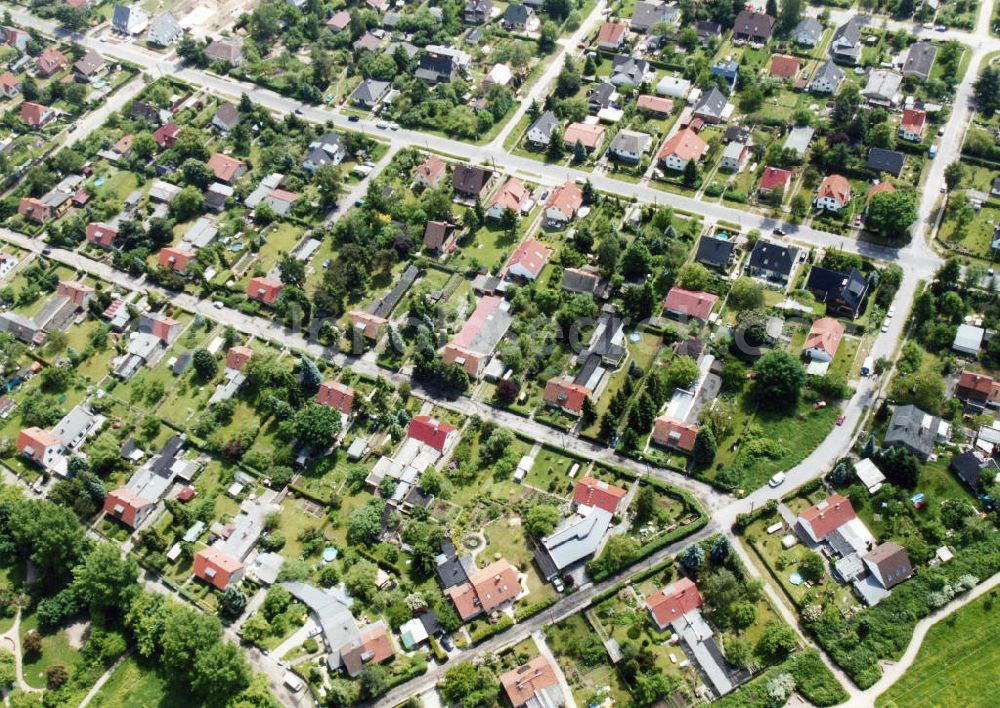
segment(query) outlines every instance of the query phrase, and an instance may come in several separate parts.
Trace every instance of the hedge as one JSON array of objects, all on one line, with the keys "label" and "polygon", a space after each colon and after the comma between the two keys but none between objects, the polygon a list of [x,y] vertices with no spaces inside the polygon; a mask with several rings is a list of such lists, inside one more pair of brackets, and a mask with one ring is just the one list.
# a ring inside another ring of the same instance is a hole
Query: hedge
[{"label": "hedge", "polygon": [[770,708],[775,705],[775,701],[768,693],[767,684],[774,677],[783,673],[789,673],[795,678],[796,691],[812,705],[823,707],[836,705],[845,702],[849,697],[832,673],[821,660],[818,651],[811,649],[794,653],[781,664],[771,668],[712,704],[724,708]]},{"label": "hedge", "polygon": [[515,619],[519,622],[529,618],[542,612],[557,603],[560,598],[557,595],[534,603],[522,605],[515,607],[514,613]]},{"label": "hedge", "polygon": [[470,632],[470,636],[472,644],[477,644],[491,637],[504,631],[513,625],[513,621],[507,614],[502,614],[499,621],[495,624],[485,623]]}]

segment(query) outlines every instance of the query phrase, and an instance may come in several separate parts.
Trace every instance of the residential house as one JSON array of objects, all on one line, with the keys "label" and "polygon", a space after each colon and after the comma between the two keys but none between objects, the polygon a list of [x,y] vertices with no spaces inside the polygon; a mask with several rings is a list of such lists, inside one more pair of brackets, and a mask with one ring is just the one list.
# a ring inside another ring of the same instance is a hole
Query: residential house
[{"label": "residential house", "polygon": [[852,505],[849,499],[839,494],[835,494],[802,511],[797,520],[798,527],[805,533],[807,539],[813,543],[820,543],[832,533],[844,525],[857,518]]},{"label": "residential house", "polygon": [[581,268],[565,268],[561,282],[561,288],[566,291],[572,293],[584,293],[599,296],[598,292],[601,288],[601,277],[599,271],[591,266],[585,266]]},{"label": "residential house", "polygon": [[465,23],[478,25],[486,22],[490,18],[493,8],[492,0],[469,0],[465,6],[462,14],[462,18]]},{"label": "residential house", "polygon": [[923,109],[908,108],[904,109],[897,135],[904,140],[917,143],[922,142],[927,124],[927,114]]},{"label": "residential house", "polygon": [[0,76],[0,94],[7,98],[16,98],[20,93],[20,81],[11,71],[5,71]]},{"label": "residential house", "polygon": [[845,77],[844,71],[832,61],[826,61],[816,71],[808,85],[808,90],[814,93],[827,94],[832,94],[836,93]]},{"label": "residential house", "polygon": [[605,133],[605,128],[598,124],[594,124],[579,122],[575,122],[568,125],[565,130],[563,137],[564,145],[571,149],[574,148],[577,142],[581,143],[585,150],[589,153],[597,149],[603,141]]},{"label": "residential house", "polygon": [[823,31],[823,26],[816,18],[810,17],[805,17],[791,30],[791,39],[797,44],[804,47],[812,48],[816,46],[822,37]]},{"label": "residential house", "polygon": [[912,577],[914,572],[905,549],[901,546],[893,542],[886,542],[877,546],[862,558],[868,570],[886,591]]},{"label": "residential house", "polygon": [[227,201],[235,198],[235,191],[233,187],[219,182],[213,182],[204,193],[206,209],[216,213],[220,213],[226,209]]},{"label": "residential house", "polygon": [[241,66],[243,59],[243,51],[242,44],[238,39],[224,38],[219,38],[212,41],[205,49],[205,55],[210,61],[228,64],[234,67]]},{"label": "residential house", "polygon": [[142,121],[154,125],[159,126],[165,122],[164,115],[170,116],[168,112],[162,111],[154,106],[146,102],[138,100],[134,100],[131,105],[130,115],[132,120]]},{"label": "residential house", "polygon": [[925,82],[930,78],[933,66],[938,50],[938,46],[927,41],[919,41],[910,46],[902,70],[903,77],[913,76]]},{"label": "residential house", "polygon": [[107,72],[107,63],[101,55],[92,50],[88,50],[81,59],[74,63],[74,77],[82,81],[91,82]]},{"label": "residential house", "polygon": [[868,169],[878,174],[885,173],[897,178],[901,177],[905,161],[905,157],[903,153],[897,151],[880,148],[871,148],[868,155],[867,164]]},{"label": "residential house", "polygon": [[500,559],[480,570],[473,572],[465,583],[448,589],[446,593],[450,598],[462,620],[466,621],[483,613],[489,614],[512,602],[522,591],[519,574],[516,568],[504,559]]},{"label": "residential house", "polygon": [[669,586],[645,598],[645,605],[659,631],[664,631],[685,615],[696,610],[702,606],[703,601],[695,584],[687,577],[680,579]]},{"label": "residential house", "polygon": [[326,25],[335,34],[337,34],[344,30],[350,25],[351,19],[350,14],[345,10],[340,10],[335,13],[327,20]]},{"label": "residential house", "polygon": [[363,52],[379,53],[387,42],[385,35],[381,33],[377,34],[372,31],[368,31],[359,38],[353,42],[352,47],[355,52],[359,54]]},{"label": "residential house", "polygon": [[329,132],[309,144],[309,147],[303,160],[303,169],[310,173],[314,173],[319,167],[326,165],[339,165],[346,156],[346,150],[338,133],[334,132]]},{"label": "residential house", "polygon": [[849,21],[837,28],[831,41],[830,52],[834,61],[844,64],[855,65],[860,61],[862,50],[862,45],[860,27],[856,18],[852,17]]},{"label": "residential house", "polygon": [[435,155],[431,154],[415,169],[414,176],[414,184],[431,189],[435,189],[440,185],[441,179],[446,175],[446,166],[444,162]]},{"label": "residential house", "polygon": [[795,56],[777,54],[773,55],[769,72],[771,76],[788,80],[792,79],[798,74],[800,67],[800,62]]},{"label": "residential house", "polygon": [[171,12],[163,12],[150,22],[147,39],[151,44],[162,47],[167,47],[178,43],[183,35],[183,30],[176,18]]},{"label": "residential house", "polygon": [[268,305],[274,305],[276,302],[285,284],[278,280],[266,277],[257,276],[250,279],[246,288],[246,294],[249,299],[256,300]]},{"label": "residential house", "polygon": [[513,30],[524,31],[535,19],[535,11],[530,7],[524,4],[516,3],[512,3],[507,6],[501,21],[503,26],[508,30]]},{"label": "residential house", "polygon": [[486,217],[498,221],[502,219],[505,212],[509,211],[517,215],[522,215],[530,203],[531,192],[517,177],[511,177],[493,196],[486,210]]},{"label": "residential house", "polygon": [[107,249],[113,248],[114,244],[114,240],[118,234],[117,228],[108,224],[99,222],[91,222],[86,229],[86,239],[88,243]]},{"label": "residential house", "polygon": [[590,476],[585,476],[578,481],[574,488],[573,501],[574,505],[600,509],[610,514],[616,514],[628,490]]},{"label": "residential house", "polygon": [[412,418],[407,432],[408,438],[413,439],[441,453],[451,446],[458,439],[458,430],[455,426],[435,418],[425,415],[417,415]]},{"label": "residential house", "polygon": [[794,126],[790,131],[783,145],[784,149],[794,151],[800,159],[804,157],[815,131],[814,128],[807,126]]},{"label": "residential house", "polygon": [[476,379],[481,376],[493,351],[505,335],[512,322],[508,304],[501,296],[486,296],[479,299],[475,309],[466,321],[462,328],[442,350],[442,360],[448,364],[459,364],[471,378]]},{"label": "residential house", "polygon": [[779,191],[783,196],[791,183],[792,174],[789,170],[768,166],[763,171],[758,189],[758,197],[763,200],[769,199],[775,191]]},{"label": "residential house", "polygon": [[814,321],[803,344],[803,353],[810,361],[831,362],[835,357],[845,331],[844,325],[838,320],[832,317],[824,317]]},{"label": "residential house", "polygon": [[671,114],[674,108],[674,102],[670,99],[647,94],[643,94],[638,97],[636,104],[638,110],[648,113],[651,117],[658,118],[665,118]]},{"label": "residential house", "polygon": [[485,168],[461,164],[455,166],[452,175],[453,187],[457,197],[471,201],[483,198],[491,186],[495,173]]},{"label": "residential house", "polygon": [[240,512],[219,538],[210,546],[195,554],[193,571],[195,576],[207,582],[222,591],[240,582],[244,574],[244,563],[264,531],[267,516],[281,509],[276,505],[249,501],[242,504]]},{"label": "residential house", "polygon": [[739,65],[735,60],[727,59],[720,62],[711,67],[710,72],[711,76],[721,78],[729,84],[730,90],[735,90],[739,72]]},{"label": "residential house", "polygon": [[976,495],[982,494],[981,484],[984,480],[993,481],[1000,475],[1000,467],[995,459],[981,450],[971,449],[952,458],[949,467]]},{"label": "residential house", "polygon": [[747,271],[750,275],[787,285],[798,256],[797,249],[761,239],[756,242],[748,260]]},{"label": "residential house", "polygon": [[386,97],[391,87],[391,83],[384,81],[379,81],[372,79],[364,79],[354,90],[351,95],[351,101],[354,105],[369,109],[373,108]]},{"label": "residential house", "polygon": [[702,236],[699,241],[695,257],[696,262],[720,271],[726,271],[733,262],[735,251],[735,242],[731,239],[725,239],[706,236]]},{"label": "residential house", "polygon": [[457,231],[454,225],[447,222],[432,221],[428,221],[424,234],[423,243],[426,250],[442,254],[452,253],[456,249],[457,235]]},{"label": "residential house", "polygon": [[149,314],[141,316],[138,328],[140,333],[151,334],[164,344],[170,344],[174,342],[180,334],[183,328],[180,322],[170,317],[163,315],[152,315]]},{"label": "residential house", "polygon": [[631,85],[637,86],[646,82],[654,75],[650,63],[646,60],[634,58],[630,56],[616,55],[612,59],[612,67],[609,82],[616,87]]},{"label": "residential house", "polygon": [[230,184],[234,182],[246,172],[248,168],[245,162],[235,158],[216,152],[211,155],[208,161],[208,166],[213,172],[216,179],[223,183]]},{"label": "residential house", "polygon": [[253,358],[253,350],[246,346],[240,345],[234,345],[227,351],[226,360],[226,368],[229,369],[242,372],[247,363]]},{"label": "residential house", "polygon": [[674,3],[668,4],[659,0],[650,1],[646,0],[640,0],[636,5],[630,20],[629,25],[633,31],[646,33],[658,23],[675,24],[680,20],[680,8]]},{"label": "residential house", "polygon": [[653,442],[664,447],[689,454],[693,451],[698,433],[700,429],[698,425],[689,424],[667,415],[663,415],[655,418],[652,436]]},{"label": "residential house", "polygon": [[888,181],[882,181],[870,188],[866,196],[865,212],[867,212],[873,198],[880,193],[894,193],[896,190],[894,185]]},{"label": "residential house", "polygon": [[416,78],[431,84],[444,83],[450,82],[455,76],[457,72],[457,67],[453,56],[435,52],[427,51],[420,56],[415,74]]},{"label": "residential house", "polygon": [[695,117],[700,118],[706,123],[712,124],[719,123],[727,119],[732,110],[727,98],[718,88],[713,87],[711,90],[704,94],[701,98],[695,105],[693,113]]},{"label": "residential house", "polygon": [[981,327],[964,323],[958,326],[952,346],[953,349],[959,352],[973,357],[977,356],[982,346],[985,334],[985,330]]},{"label": "residential house", "polygon": [[660,96],[664,96],[679,99],[686,99],[691,90],[691,82],[684,78],[672,76],[665,76],[657,82],[655,89],[655,93]]},{"label": "residential house", "polygon": [[355,396],[355,392],[353,388],[336,380],[332,380],[321,383],[315,398],[316,403],[335,409],[345,416],[350,417],[353,412],[353,401]]},{"label": "residential house", "polygon": [[759,44],[764,44],[770,41],[774,29],[775,19],[769,15],[751,10],[742,10],[736,18],[734,25],[734,39]]},{"label": "residential house", "polygon": [[938,417],[927,413],[913,405],[895,407],[883,440],[883,447],[887,448],[900,447],[910,452],[922,461],[926,462],[932,453],[936,442],[947,440],[950,436],[950,425]]},{"label": "residential house", "polygon": [[241,115],[238,109],[232,104],[228,102],[222,102],[214,114],[211,123],[220,132],[227,133],[233,129],[241,121]]},{"label": "residential house", "polygon": [[35,60],[36,73],[42,78],[48,78],[68,67],[68,61],[65,55],[57,49],[51,48],[46,48]]},{"label": "residential house", "polygon": [[32,128],[39,128],[43,127],[53,120],[57,114],[53,108],[32,102],[26,101],[22,103],[20,111],[20,119],[26,125]]},{"label": "residential house", "polygon": [[522,665],[500,675],[499,681],[512,708],[563,708],[567,702],[556,674],[556,670],[544,655],[539,655]]},{"label": "residential house", "polygon": [[674,319],[693,319],[703,321],[707,321],[712,310],[718,299],[717,295],[701,291],[691,291],[675,286],[670,289],[663,303],[663,310]]},{"label": "residential house", "polygon": [[742,169],[749,155],[749,149],[745,144],[737,141],[733,141],[728,143],[724,150],[720,161],[719,168],[726,171],[737,172]]},{"label": "residential house", "polygon": [[529,238],[521,242],[512,254],[503,269],[502,275],[512,279],[520,279],[532,282],[538,278],[552,254],[552,250],[537,240]]},{"label": "residential house", "polygon": [[619,98],[616,86],[609,82],[604,82],[598,86],[587,91],[587,97],[588,107],[591,113],[598,113],[602,110],[615,107],[615,103]]},{"label": "residential house", "polygon": [[46,470],[53,470],[65,463],[65,449],[62,443],[55,435],[40,427],[30,427],[19,430],[16,448],[21,455],[31,460]]},{"label": "residential house", "polygon": [[3,27],[3,43],[12,47],[22,54],[26,51],[28,45],[32,38],[29,32],[13,27]]},{"label": "residential house", "polygon": [[695,22],[695,31],[699,39],[700,44],[704,47],[713,39],[720,38],[722,31],[722,27],[720,23],[707,20],[699,20]]},{"label": "residential house", "polygon": [[886,107],[893,107],[899,105],[902,100],[901,86],[903,77],[898,73],[889,69],[872,69],[869,73],[866,85],[861,92],[862,97],[871,104]]},{"label": "residential house", "polygon": [[855,319],[859,317],[869,290],[869,280],[853,267],[847,272],[834,271],[820,266],[812,266],[804,288],[811,292],[819,302],[826,303],[827,313]]},{"label": "residential house", "polygon": [[130,528],[135,529],[141,526],[157,508],[156,501],[147,500],[133,493],[125,487],[120,487],[108,492],[104,500],[103,509],[106,515],[117,519]]},{"label": "residential house", "polygon": [[981,410],[987,405],[1000,407],[1000,382],[988,375],[966,370],[963,370],[956,385],[955,396],[965,403]]},{"label": "residential house", "polygon": [[571,571],[595,556],[602,546],[611,526],[613,514],[601,508],[579,506],[575,514],[564,521],[536,547],[534,557],[543,577],[547,580],[553,580]]},{"label": "residential house", "polygon": [[274,189],[265,197],[262,203],[267,205],[279,218],[284,218],[289,214],[299,199],[298,194],[281,189]]},{"label": "residential house", "polygon": [[563,184],[554,188],[550,194],[545,204],[545,219],[550,226],[559,227],[564,226],[574,219],[577,213],[583,204],[583,192],[575,183],[568,181]]},{"label": "residential house", "polygon": [[682,172],[690,161],[700,162],[709,149],[708,144],[698,136],[696,132],[688,127],[679,131],[665,141],[657,157],[657,161],[666,169]]},{"label": "residential house", "polygon": [[528,142],[537,147],[544,147],[548,145],[553,135],[558,131],[560,124],[559,120],[552,111],[545,110],[531,124],[526,134]]},{"label": "residential house", "polygon": [[817,208],[835,212],[839,211],[847,206],[852,196],[852,189],[849,181],[843,176],[835,174],[826,176],[817,191],[813,203]]},{"label": "residential house", "polygon": [[618,132],[612,141],[608,151],[610,156],[616,160],[630,164],[638,164],[649,150],[652,144],[652,137],[645,133],[623,129]]},{"label": "residential house", "polygon": [[21,197],[19,201],[18,214],[30,221],[41,224],[48,222],[53,217],[54,213],[52,207],[45,202],[37,198],[27,197]]},{"label": "residential house", "polygon": [[585,403],[592,391],[587,387],[576,383],[569,376],[560,376],[547,380],[543,394],[543,401],[546,406],[559,409],[565,413],[574,416],[582,415]]},{"label": "residential house", "polygon": [[146,31],[149,25],[149,16],[138,4],[130,6],[115,4],[112,15],[111,23],[114,30],[120,33],[132,36],[136,36]]},{"label": "residential house", "polygon": [[624,46],[628,30],[628,26],[624,24],[611,22],[604,22],[599,28],[596,41],[599,49],[606,51],[611,51],[616,52],[621,50]]}]

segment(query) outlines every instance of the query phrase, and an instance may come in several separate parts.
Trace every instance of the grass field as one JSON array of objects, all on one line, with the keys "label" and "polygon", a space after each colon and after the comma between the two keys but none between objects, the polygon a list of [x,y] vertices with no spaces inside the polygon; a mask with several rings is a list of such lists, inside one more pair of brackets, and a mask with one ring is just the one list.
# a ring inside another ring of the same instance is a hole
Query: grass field
[{"label": "grass field", "polygon": [[129,706],[133,708],[179,708],[190,705],[190,698],[185,693],[182,687],[172,687],[161,673],[152,668],[142,666],[134,657],[130,657],[116,670],[90,703],[93,706],[105,706],[110,707]]},{"label": "grass field", "polygon": [[1000,628],[1000,614],[990,601],[989,593],[975,601],[934,626],[926,636],[915,661],[903,676],[875,702],[877,706],[934,706],[938,707],[959,706],[994,706],[1000,702],[1000,645],[994,640]]}]

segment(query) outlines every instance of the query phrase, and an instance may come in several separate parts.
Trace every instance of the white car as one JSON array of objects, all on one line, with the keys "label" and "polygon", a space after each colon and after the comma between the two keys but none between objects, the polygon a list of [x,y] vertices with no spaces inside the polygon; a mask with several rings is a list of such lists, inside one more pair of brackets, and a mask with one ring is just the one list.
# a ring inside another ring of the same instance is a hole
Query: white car
[{"label": "white car", "polygon": [[785,473],[781,472],[776,473],[769,479],[768,483],[770,487],[775,488],[779,486],[784,482],[785,478]]},{"label": "white car", "polygon": [[894,316],[895,312],[895,307],[893,304],[888,310],[886,315],[886,319],[890,319]]},{"label": "white car", "polygon": [[889,326],[888,322],[884,322],[881,328],[881,332],[884,333],[888,332],[889,328]]},{"label": "white car", "polygon": [[224,306],[223,302],[217,300],[212,302],[213,306],[214,307],[221,310]]}]

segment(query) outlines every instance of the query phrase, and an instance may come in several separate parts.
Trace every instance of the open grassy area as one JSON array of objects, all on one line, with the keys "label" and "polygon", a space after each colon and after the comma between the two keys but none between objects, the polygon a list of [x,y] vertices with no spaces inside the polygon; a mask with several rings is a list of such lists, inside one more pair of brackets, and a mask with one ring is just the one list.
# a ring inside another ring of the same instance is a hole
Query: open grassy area
[{"label": "open grassy area", "polygon": [[190,698],[181,687],[171,685],[163,674],[152,667],[143,666],[134,656],[122,663],[92,700],[90,705],[111,707],[128,706],[136,708],[179,708],[190,705]]},{"label": "open grassy area", "polygon": [[[71,672],[80,660],[80,653],[71,647],[65,630],[60,629],[52,633],[42,633],[42,651],[36,654],[29,654],[24,657],[23,666],[24,677],[26,682],[34,688],[46,688],[46,672],[51,666],[60,665],[65,667]],[[20,627],[22,635],[32,629],[37,629],[37,620],[33,614],[23,618]]]},{"label": "open grassy area", "polygon": [[962,706],[993,706],[1000,702],[1000,644],[994,640],[1000,628],[1000,612],[995,608],[994,591],[968,605],[934,626],[927,635],[913,664],[895,684],[875,702],[877,706],[934,706],[939,707]]}]

